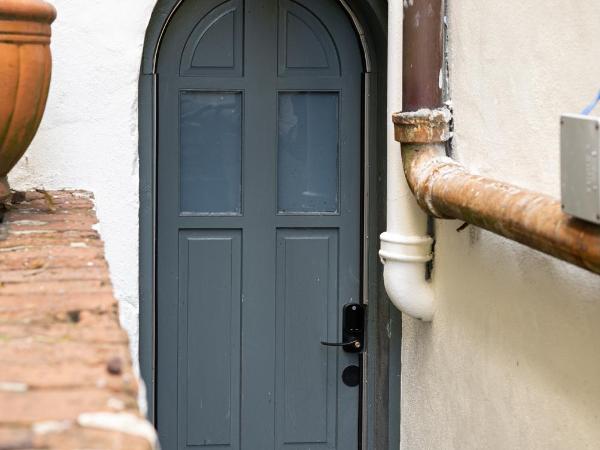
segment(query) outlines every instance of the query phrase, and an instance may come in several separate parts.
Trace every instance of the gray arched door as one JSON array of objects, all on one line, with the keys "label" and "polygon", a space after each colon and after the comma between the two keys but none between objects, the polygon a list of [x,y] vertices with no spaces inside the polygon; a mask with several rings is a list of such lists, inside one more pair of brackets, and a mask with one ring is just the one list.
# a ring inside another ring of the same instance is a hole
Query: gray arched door
[{"label": "gray arched door", "polygon": [[347,367],[359,364],[359,357],[339,348],[321,346],[320,340],[339,341],[342,337],[342,306],[360,301],[362,86],[362,63],[358,39],[346,14],[336,0],[186,0],[176,12],[165,33],[158,55],[157,276],[157,425],[164,450],[195,448],[260,450],[279,449],[358,449],[360,387],[344,384],[342,374]]}]

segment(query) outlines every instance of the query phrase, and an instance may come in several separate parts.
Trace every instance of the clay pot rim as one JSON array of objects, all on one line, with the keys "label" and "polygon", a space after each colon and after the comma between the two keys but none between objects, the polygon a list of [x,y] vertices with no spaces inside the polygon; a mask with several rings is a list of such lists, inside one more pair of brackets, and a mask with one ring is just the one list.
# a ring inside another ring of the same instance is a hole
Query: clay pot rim
[{"label": "clay pot rim", "polygon": [[56,19],[56,10],[53,5],[42,0],[2,0],[0,3],[0,20],[31,20],[50,24]]}]

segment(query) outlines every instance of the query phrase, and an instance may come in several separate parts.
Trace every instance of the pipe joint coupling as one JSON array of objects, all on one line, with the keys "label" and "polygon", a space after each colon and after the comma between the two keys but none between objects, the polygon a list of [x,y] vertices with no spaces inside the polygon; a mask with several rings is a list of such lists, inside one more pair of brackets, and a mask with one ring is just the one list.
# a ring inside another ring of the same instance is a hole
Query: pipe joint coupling
[{"label": "pipe joint coupling", "polygon": [[405,236],[388,232],[384,232],[380,237],[381,243],[381,247],[379,254],[382,263],[386,264],[387,261],[391,261],[409,263],[425,263],[433,259],[432,249],[433,239],[429,236]]},{"label": "pipe joint coupling", "polygon": [[433,110],[429,109],[421,109],[415,112],[405,112],[395,113],[392,118],[395,126],[395,140],[403,144],[425,144],[442,143],[446,142],[451,138],[450,123],[453,116],[447,107]]}]

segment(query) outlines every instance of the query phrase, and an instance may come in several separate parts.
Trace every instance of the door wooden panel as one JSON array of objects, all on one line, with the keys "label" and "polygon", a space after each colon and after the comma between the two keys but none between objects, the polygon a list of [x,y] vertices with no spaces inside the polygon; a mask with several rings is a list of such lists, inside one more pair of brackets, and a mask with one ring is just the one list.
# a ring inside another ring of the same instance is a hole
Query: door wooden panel
[{"label": "door wooden panel", "polygon": [[[243,69],[243,27],[244,21],[243,0],[230,0],[221,3],[213,8],[198,21],[186,42],[181,57],[180,75],[185,76],[241,76]],[[206,9],[214,6],[214,2],[207,2],[207,8],[202,8],[202,13],[206,13]]]},{"label": "door wooden panel", "polygon": [[240,375],[240,332],[241,310],[240,300],[241,284],[241,233],[237,230],[218,231],[203,230],[199,231],[182,231],[180,235],[179,257],[180,282],[179,293],[179,322],[180,344],[178,352],[179,392],[178,419],[180,432],[189,447],[199,446],[208,449],[239,449]]},{"label": "door wooden panel", "polygon": [[330,329],[332,341],[337,339],[338,279],[338,229],[279,229],[278,233],[277,260],[277,350],[276,354],[277,387],[275,391],[277,448],[302,448],[321,449],[336,448],[335,440],[337,416],[336,399],[336,366],[337,354],[335,350],[324,350],[316,336],[328,339]]}]

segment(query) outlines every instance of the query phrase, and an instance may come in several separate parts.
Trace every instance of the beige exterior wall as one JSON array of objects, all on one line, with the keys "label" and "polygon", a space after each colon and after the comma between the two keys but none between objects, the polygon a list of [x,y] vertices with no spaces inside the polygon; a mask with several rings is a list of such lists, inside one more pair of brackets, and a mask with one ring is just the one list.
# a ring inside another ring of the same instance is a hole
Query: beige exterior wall
[{"label": "beige exterior wall", "polygon": [[[438,222],[434,280],[436,295],[436,316],[430,325],[405,317],[403,323],[402,424],[402,449],[600,449],[600,277],[589,273],[473,227],[457,233],[460,222]],[[564,112],[579,112],[600,89],[600,3],[596,0],[449,0],[448,18],[450,77],[450,93],[455,113],[454,156],[473,171],[559,197],[559,165],[559,115]]]}]

